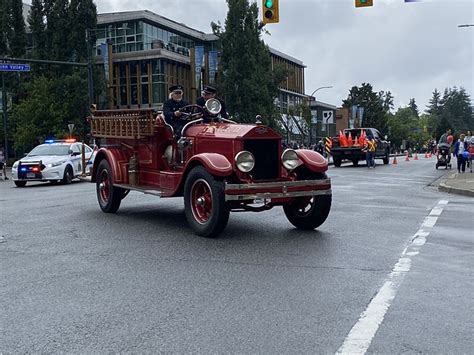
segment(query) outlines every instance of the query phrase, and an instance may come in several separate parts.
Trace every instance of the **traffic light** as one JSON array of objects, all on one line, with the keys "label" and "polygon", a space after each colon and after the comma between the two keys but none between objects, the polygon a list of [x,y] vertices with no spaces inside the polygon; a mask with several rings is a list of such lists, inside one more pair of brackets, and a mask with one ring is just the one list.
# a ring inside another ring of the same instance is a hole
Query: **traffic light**
[{"label": "traffic light", "polygon": [[366,7],[373,6],[373,0],[355,0],[355,6],[358,7]]},{"label": "traffic light", "polygon": [[278,23],[279,21],[279,7],[278,0],[262,0],[262,4],[263,22],[264,24],[271,23]]}]

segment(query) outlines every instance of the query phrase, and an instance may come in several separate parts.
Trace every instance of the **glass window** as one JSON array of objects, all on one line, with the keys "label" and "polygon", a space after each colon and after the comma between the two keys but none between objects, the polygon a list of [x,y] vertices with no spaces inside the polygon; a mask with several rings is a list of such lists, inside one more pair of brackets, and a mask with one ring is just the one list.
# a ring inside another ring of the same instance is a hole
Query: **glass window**
[{"label": "glass window", "polygon": [[147,84],[142,84],[141,86],[142,104],[149,104],[148,89],[149,85]]}]

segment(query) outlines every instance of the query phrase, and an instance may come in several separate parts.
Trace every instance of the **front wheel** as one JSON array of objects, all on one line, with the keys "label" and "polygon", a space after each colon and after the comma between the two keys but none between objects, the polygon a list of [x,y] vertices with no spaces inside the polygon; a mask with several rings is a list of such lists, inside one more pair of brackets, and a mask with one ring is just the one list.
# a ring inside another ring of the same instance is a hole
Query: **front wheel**
[{"label": "front wheel", "polygon": [[73,175],[73,171],[71,167],[72,166],[67,166],[65,169],[63,176],[63,179],[60,181],[64,184],[71,184],[74,176]]},{"label": "front wheel", "polygon": [[342,159],[340,158],[333,158],[334,166],[336,167],[340,167],[342,162]]},{"label": "front wheel", "polygon": [[283,205],[284,212],[290,223],[294,225],[296,228],[306,230],[312,230],[318,227],[324,223],[328,216],[331,208],[332,195],[318,195],[320,196],[304,197],[297,197],[291,204]]},{"label": "front wheel", "polygon": [[201,166],[194,167],[187,177],[184,187],[184,202],[186,219],[193,230],[197,235],[205,237],[215,237],[224,229],[227,224],[229,216],[229,209],[226,205],[224,191],[224,183],[216,179]]},{"label": "front wheel", "polygon": [[112,171],[108,161],[104,159],[100,162],[97,170],[96,185],[96,189],[99,205],[103,212],[108,213],[115,213],[119,209],[122,198],[124,197],[125,189],[113,186]]},{"label": "front wheel", "polygon": [[25,187],[27,182],[25,181],[14,181],[15,185],[18,187]]}]

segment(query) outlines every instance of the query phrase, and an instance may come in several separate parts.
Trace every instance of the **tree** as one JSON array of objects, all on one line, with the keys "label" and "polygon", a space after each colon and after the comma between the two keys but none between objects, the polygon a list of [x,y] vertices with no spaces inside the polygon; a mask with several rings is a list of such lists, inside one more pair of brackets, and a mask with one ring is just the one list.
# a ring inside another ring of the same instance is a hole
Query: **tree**
[{"label": "tree", "polygon": [[10,32],[11,32],[10,27],[10,13],[11,5],[10,0],[2,0],[0,3],[0,55],[8,55],[9,53],[8,40]]},{"label": "tree", "polygon": [[69,7],[69,20],[71,24],[74,24],[71,29],[69,36],[69,42],[74,44],[73,49],[74,60],[79,61],[86,61],[88,57],[87,48],[87,44],[85,40],[85,35],[86,29],[94,29],[97,25],[97,10],[95,5],[92,0],[71,0]]},{"label": "tree", "polygon": [[411,98],[408,105],[412,113],[412,115],[418,118],[419,116],[418,107],[416,103],[415,98]]},{"label": "tree", "polygon": [[374,92],[371,84],[367,83],[363,83],[361,87],[353,86],[350,91],[347,99],[343,100],[343,107],[350,108],[354,105],[364,107],[364,115],[363,122],[360,124],[366,127],[372,127],[376,128],[382,132],[387,132],[388,125],[387,124],[387,117],[385,112],[383,100],[380,95]]},{"label": "tree", "polygon": [[26,53],[27,40],[25,28],[25,24],[23,16],[23,5],[22,0],[11,0],[11,21],[10,25],[11,29],[8,39],[10,50],[11,56],[16,57],[21,57]]},{"label": "tree", "polygon": [[394,107],[393,99],[395,99],[390,91],[384,92],[385,91],[380,91],[379,94],[379,96],[383,103],[383,108],[386,113],[389,113]]},{"label": "tree", "polygon": [[88,101],[87,92],[87,81],[82,76],[77,73],[71,75],[55,78],[44,76],[39,76],[23,86],[27,94],[27,99],[14,106],[11,116],[13,125],[16,127],[14,134],[14,148],[21,151],[27,151],[36,145],[43,142],[47,138],[54,136],[60,138],[66,137],[68,123],[74,123],[77,132],[82,132],[84,125],[84,118],[87,114]]},{"label": "tree", "polygon": [[277,67],[272,71],[271,57],[268,48],[261,39],[261,30],[258,23],[258,8],[256,3],[249,4],[248,0],[227,0],[229,8],[224,29],[218,24],[212,23],[213,32],[219,37],[222,46],[221,69],[217,84],[220,91],[225,93],[228,110],[232,117],[241,122],[255,122],[255,115],[262,114],[263,122],[272,126],[276,126],[275,119],[278,113],[274,104],[274,100],[278,95],[278,85],[283,79],[285,74],[283,69]]},{"label": "tree", "polygon": [[29,27],[31,32],[32,38],[32,46],[33,44],[32,54],[34,58],[45,58],[46,50],[45,28],[44,17],[44,10],[42,0],[32,0],[32,4],[28,18]]},{"label": "tree", "polygon": [[441,101],[441,94],[435,89],[433,93],[433,95],[429,102],[429,104],[427,107],[426,112],[431,115],[435,115],[439,116],[440,115],[442,110]]}]

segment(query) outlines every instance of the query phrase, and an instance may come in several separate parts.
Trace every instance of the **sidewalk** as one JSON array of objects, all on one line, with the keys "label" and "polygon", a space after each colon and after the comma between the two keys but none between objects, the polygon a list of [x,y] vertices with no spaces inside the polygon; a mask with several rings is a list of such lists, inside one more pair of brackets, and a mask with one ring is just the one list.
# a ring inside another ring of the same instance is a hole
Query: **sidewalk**
[{"label": "sidewalk", "polygon": [[474,197],[474,173],[471,173],[467,171],[463,174],[453,173],[448,175],[445,179],[441,181],[438,187],[439,191],[440,191],[467,196]]}]

